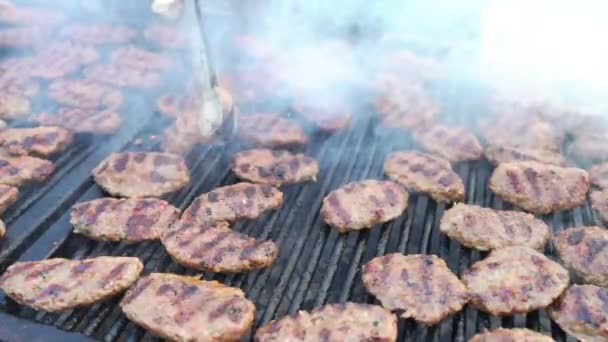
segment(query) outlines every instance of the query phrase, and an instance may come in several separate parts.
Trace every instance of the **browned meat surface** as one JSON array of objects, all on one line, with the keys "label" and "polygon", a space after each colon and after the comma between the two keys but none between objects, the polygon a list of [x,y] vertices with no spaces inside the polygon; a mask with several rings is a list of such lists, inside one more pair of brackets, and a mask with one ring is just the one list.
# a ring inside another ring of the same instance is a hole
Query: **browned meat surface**
[{"label": "browned meat surface", "polygon": [[564,294],[561,298],[550,307],[548,311],[550,316],[564,331],[582,341],[597,342],[608,341],[608,313],[606,309],[608,305],[608,290],[604,288],[591,285],[572,285]]},{"label": "browned meat surface", "polygon": [[17,201],[19,195],[19,191],[17,187],[3,184],[0,184],[0,214],[7,210],[11,205]]},{"label": "browned meat surface", "polygon": [[172,274],[153,273],[140,279],[126,294],[120,303],[123,312],[129,319],[158,336],[173,341],[240,341],[252,326],[255,310],[254,304],[246,298],[240,289],[226,286],[216,281],[206,281],[191,277]]},{"label": "browned meat surface", "polygon": [[227,222],[202,223],[198,222],[180,222],[175,224],[162,235],[162,242],[169,255],[179,264],[199,270],[230,273],[235,272],[240,272],[268,267],[274,262],[277,256],[277,247],[274,242],[270,241],[257,240],[244,234],[231,230]]},{"label": "browned meat surface", "polygon": [[312,158],[299,153],[295,154],[285,150],[253,149],[236,153],[233,160],[232,170],[239,178],[258,183],[266,183],[275,185],[279,185],[287,183],[295,183],[315,180],[319,169],[317,162]]},{"label": "browned meat surface", "polygon": [[135,30],[125,26],[121,26],[113,24],[72,24],[63,28],[60,33],[61,36],[72,41],[89,44],[116,44],[125,43],[133,41],[137,38],[138,34]]},{"label": "browned meat surface", "polygon": [[552,234],[546,223],[530,214],[516,211],[504,211],[472,205],[458,203],[444,213],[440,225],[441,232],[458,241],[465,246],[483,251],[516,245],[529,247],[538,250],[542,250]]},{"label": "browned meat surface", "polygon": [[27,96],[5,92],[0,92],[0,119],[4,119],[9,120],[24,116],[30,113],[30,101]]},{"label": "browned meat surface", "polygon": [[608,135],[591,135],[585,134],[576,137],[572,143],[568,147],[568,156],[582,163],[594,163],[608,161]]},{"label": "browned meat surface", "polygon": [[374,258],[363,266],[362,273],[363,282],[366,289],[378,299],[384,307],[390,310],[402,310],[401,317],[406,318],[412,318],[418,322],[427,325],[436,324],[446,317],[461,310],[468,300],[467,290],[462,282],[449,269],[443,260],[433,255],[406,255],[396,253]]},{"label": "browned meat surface", "polygon": [[427,193],[434,199],[439,202],[454,202],[463,201],[465,193],[464,185],[458,174],[453,171],[451,165],[447,160],[424,153],[412,151],[407,152],[395,152],[390,154],[384,162],[384,173],[392,180],[406,187],[409,192]]},{"label": "browned meat surface", "polygon": [[12,185],[17,187],[31,182],[41,182],[47,179],[50,174],[54,172],[55,168],[52,162],[47,160],[29,156],[13,156],[3,155],[7,152],[0,152],[0,184]]},{"label": "browned meat surface", "polygon": [[129,243],[160,239],[161,234],[165,231],[179,219],[179,210],[164,200],[149,198],[119,199],[109,198],[101,198],[95,200],[79,203],[72,207],[70,223],[74,226],[74,231],[96,240],[105,241],[125,241]]},{"label": "browned meat surface", "polygon": [[568,271],[542,254],[528,247],[514,246],[494,250],[484,259],[475,263],[463,273],[462,279],[469,291],[471,304],[476,308],[494,315],[510,315],[516,313],[525,313],[549,306],[568,287],[569,281]]},{"label": "browned meat surface", "polygon": [[273,114],[253,114],[251,115],[244,115],[239,118],[239,122],[238,133],[240,138],[256,145],[263,147],[282,147],[307,144],[309,138],[297,123],[287,119],[285,119]]},{"label": "browned meat surface", "polygon": [[66,19],[66,16],[61,12],[48,8],[21,6],[0,5],[0,23],[4,24],[21,25],[48,25],[60,23]]},{"label": "browned meat surface", "polygon": [[124,66],[139,69],[143,69],[160,70],[165,71],[174,66],[174,60],[168,56],[158,53],[140,48],[131,45],[129,46],[121,47],[114,50],[111,55],[111,60],[112,64]]},{"label": "browned meat surface", "polygon": [[99,59],[99,55],[96,49],[92,46],[69,42],[58,42],[45,45],[40,49],[31,61],[29,76],[47,79],[53,79],[63,77],[76,71],[82,66],[93,63]]},{"label": "browned meat surface", "polygon": [[567,229],[559,233],[554,240],[554,247],[563,264],[572,272],[585,282],[604,287],[608,286],[608,245],[608,231],[604,228],[594,226],[590,227],[580,227]]},{"label": "browned meat surface", "polygon": [[554,125],[547,121],[538,119],[533,116],[527,116],[521,113],[515,114],[510,112],[500,117],[486,120],[481,120],[480,129],[483,138],[489,145],[515,148],[523,150],[545,150],[559,152],[564,141],[564,133],[557,129]]},{"label": "browned meat surface", "polygon": [[166,25],[152,25],[154,26],[147,27],[144,31],[144,38],[148,41],[153,43],[162,48],[169,49],[180,49],[187,48],[189,45],[188,37],[186,34],[185,30],[181,30],[177,27]]},{"label": "browned meat surface", "polygon": [[93,176],[98,185],[114,196],[129,197],[158,197],[179,190],[189,183],[190,179],[186,163],[182,157],[170,154],[153,152],[118,152],[110,155],[93,170]]},{"label": "browned meat surface", "polygon": [[217,188],[196,198],[188,208],[183,213],[182,220],[186,222],[204,222],[233,221],[243,219],[255,219],[265,211],[277,208],[283,203],[283,193],[269,184],[255,184],[243,182],[232,185]]},{"label": "browned meat surface", "polygon": [[588,172],[591,185],[603,190],[604,189],[608,189],[608,162],[597,164],[588,169]]},{"label": "browned meat surface", "polygon": [[34,117],[33,121],[37,122],[41,125],[52,125],[64,127],[74,132],[78,133],[111,134],[115,132],[120,128],[122,121],[119,113],[111,110],[101,110],[87,109],[64,107],[60,107],[56,113],[42,113]]},{"label": "browned meat surface", "polygon": [[101,83],[95,81],[84,79],[61,79],[53,82],[49,85],[48,92],[49,96],[55,100],[58,104],[73,107],[85,109],[97,109],[101,110],[110,109],[118,109],[121,105],[123,101],[123,96],[121,91]]},{"label": "browned meat surface", "polygon": [[28,75],[22,75],[18,73],[14,73],[9,70],[4,70],[0,63],[0,91],[3,93],[9,93],[26,97],[31,97],[35,95],[39,92],[40,87],[39,82],[33,79],[30,79]]},{"label": "browned meat surface", "polygon": [[497,165],[501,163],[523,161],[535,161],[546,164],[561,166],[565,166],[568,164],[565,158],[558,152],[552,150],[522,147],[503,145],[496,145],[490,144],[485,149],[485,156],[492,164]]},{"label": "browned meat surface", "polygon": [[378,114],[380,125],[392,128],[398,128],[408,130],[429,126],[439,112],[439,106],[431,100],[421,89],[409,90],[405,90],[402,88],[396,88],[388,91],[384,94],[378,97],[375,102],[375,109]]},{"label": "browned meat surface", "polygon": [[68,130],[62,127],[54,126],[40,126],[32,128],[10,128],[0,131],[0,147],[10,154],[19,156],[26,155],[48,156],[62,151],[67,148],[73,139],[72,133]]},{"label": "browned meat surface", "polygon": [[12,27],[10,28],[6,28],[0,29],[0,47],[5,48],[30,48],[39,44],[41,44],[48,39],[48,33],[39,27]]},{"label": "browned meat surface", "polygon": [[502,163],[494,170],[489,180],[489,189],[508,202],[512,203],[527,211],[538,214],[545,214],[574,208],[584,204],[589,186],[589,178],[586,171],[578,168],[568,168],[549,165],[530,161],[525,162]]},{"label": "browned meat surface", "polygon": [[554,342],[555,340],[549,336],[524,328],[513,328],[511,329],[499,328],[492,331],[487,331],[474,335],[468,342]]},{"label": "browned meat surface", "polygon": [[97,257],[83,260],[72,260],[59,258],[29,262],[18,262],[10,266],[0,279],[0,287],[9,297],[18,302],[38,310],[53,312],[58,312],[89,305],[109,298],[125,290],[135,282],[144,267],[137,257]]},{"label": "browned meat surface", "polygon": [[321,210],[321,214],[325,222],[335,228],[340,232],[370,228],[377,224],[387,222],[400,216],[407,207],[408,201],[408,193],[399,185],[390,181],[367,180],[357,182],[349,183],[336,190],[333,191],[324,197]]},{"label": "browned meat surface", "polygon": [[441,125],[434,125],[427,128],[419,129],[414,135],[415,142],[423,149],[430,153],[447,159],[452,162],[467,161],[481,159],[483,152],[482,148],[477,139],[473,134],[462,128],[456,127],[452,127]]},{"label": "browned meat surface", "polygon": [[84,69],[83,74],[88,78],[119,87],[124,87],[148,89],[153,88],[159,85],[161,80],[160,76],[157,72],[146,69],[138,69],[123,65],[115,64],[98,64],[92,65]]},{"label": "browned meat surface", "polygon": [[300,311],[294,315],[281,318],[270,322],[256,331],[255,336],[255,342],[290,341],[326,341],[330,342],[355,341],[366,341],[389,342],[396,341],[397,335],[397,318],[387,310],[377,305],[364,304],[347,302],[348,303],[330,304],[316,308],[310,312]]},{"label": "browned meat surface", "polygon": [[598,213],[600,217],[604,222],[608,222],[608,189],[604,189],[606,190],[601,190],[592,191],[590,195],[591,203],[592,208]]}]

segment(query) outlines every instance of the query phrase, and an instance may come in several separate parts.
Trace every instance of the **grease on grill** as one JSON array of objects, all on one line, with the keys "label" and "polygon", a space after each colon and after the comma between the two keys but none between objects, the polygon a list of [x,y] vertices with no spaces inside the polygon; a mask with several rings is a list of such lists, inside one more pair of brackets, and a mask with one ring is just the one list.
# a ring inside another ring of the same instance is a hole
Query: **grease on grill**
[{"label": "grease on grill", "polygon": [[236,153],[234,157],[232,170],[239,178],[258,183],[265,183],[277,185],[315,180],[319,169],[317,162],[313,159],[303,154],[296,154],[283,150],[257,149],[253,149]]},{"label": "grease on grill", "polygon": [[310,139],[296,122],[283,118],[273,114],[252,114],[250,115],[244,115],[239,118],[239,123],[238,134],[240,138],[250,143],[263,147],[285,147],[306,144]]},{"label": "grease on grill", "polygon": [[555,249],[563,264],[586,283],[602,286],[608,286],[608,232],[605,228],[597,227],[578,227],[564,230],[555,237],[554,243]]},{"label": "grease on grill", "polygon": [[54,126],[42,126],[31,128],[10,128],[0,132],[0,145],[2,149],[12,155],[35,155],[44,157],[63,151],[72,142],[73,136],[71,132],[65,128]]}]

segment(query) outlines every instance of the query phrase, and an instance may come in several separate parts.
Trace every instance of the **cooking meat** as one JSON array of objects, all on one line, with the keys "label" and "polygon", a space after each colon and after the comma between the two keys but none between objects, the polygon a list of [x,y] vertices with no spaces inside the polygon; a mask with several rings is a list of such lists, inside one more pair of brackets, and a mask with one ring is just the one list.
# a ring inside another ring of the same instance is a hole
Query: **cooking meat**
[{"label": "cooking meat", "polygon": [[566,166],[568,161],[558,152],[552,150],[501,145],[496,145],[490,144],[485,149],[485,156],[492,164],[497,165],[501,163],[523,161],[536,161],[541,163],[562,166]]},{"label": "cooking meat", "polygon": [[186,163],[182,157],[170,154],[153,152],[118,152],[110,155],[93,170],[93,176],[98,185],[112,195],[124,197],[158,197],[179,190],[189,183],[190,179]]},{"label": "cooking meat", "polygon": [[324,198],[321,210],[321,214],[325,222],[335,228],[340,232],[345,232],[351,230],[359,230],[372,227],[377,224],[386,222],[400,216],[406,208],[408,203],[408,193],[399,185],[390,181],[368,180],[349,183],[336,190],[332,191]]},{"label": "cooking meat", "polygon": [[0,154],[0,184],[19,186],[32,182],[41,182],[47,179],[50,174],[54,172],[55,168],[52,162],[47,160],[29,156],[7,156],[5,151]]},{"label": "cooking meat", "polygon": [[126,87],[147,89],[157,87],[160,83],[160,75],[156,72],[143,69],[138,69],[127,66],[116,64],[97,64],[85,68],[83,72],[86,77],[95,80],[119,87]]},{"label": "cooking meat", "polygon": [[196,144],[203,143],[210,140],[202,136],[198,123],[198,113],[191,111],[185,111],[176,118],[175,122],[164,131],[163,135],[162,150],[167,153],[184,154],[189,153]]},{"label": "cooking meat", "polygon": [[574,208],[584,203],[589,186],[589,178],[587,172],[581,169],[560,167],[531,161],[522,162],[502,163],[494,170],[489,180],[489,189],[506,201],[514,204],[527,211],[538,214],[545,214]]},{"label": "cooking meat", "polygon": [[492,331],[487,331],[474,335],[468,342],[556,342],[553,338],[531,330],[523,328],[513,328],[511,329],[499,328]]},{"label": "cooking meat", "polygon": [[166,25],[154,25],[145,29],[144,33],[144,37],[146,40],[155,44],[162,48],[169,49],[180,49],[187,48],[189,44],[187,35],[181,30],[177,27],[170,26]]},{"label": "cooking meat", "polygon": [[140,48],[131,45],[129,46],[121,47],[114,50],[111,55],[111,60],[112,64],[138,69],[146,69],[166,71],[173,66],[174,62],[171,58],[165,55]]},{"label": "cooking meat", "polygon": [[49,85],[48,92],[49,96],[61,105],[85,109],[97,109],[101,110],[110,109],[118,109],[121,105],[123,101],[123,96],[121,91],[96,81],[84,79],[61,79],[53,82]]},{"label": "cooking meat", "polygon": [[12,27],[10,28],[4,28],[0,29],[0,48],[31,48],[48,40],[48,32],[46,32],[40,27]]},{"label": "cooking meat", "polygon": [[2,65],[0,63],[0,91],[3,93],[9,93],[23,96],[27,97],[31,97],[35,95],[39,92],[40,87],[38,81],[31,79],[26,75],[23,75],[9,71],[3,69]]},{"label": "cooking meat", "polygon": [[608,135],[603,134],[599,135],[578,135],[568,147],[568,156],[580,163],[596,163],[606,161],[608,161]]},{"label": "cooking meat", "polygon": [[74,72],[84,65],[91,64],[99,59],[99,55],[96,49],[92,46],[68,42],[57,42],[49,44],[38,50],[36,54],[30,61],[31,63],[29,72],[29,76],[47,79],[59,78]]},{"label": "cooking meat", "polygon": [[590,180],[590,184],[601,189],[608,189],[608,162],[597,164],[588,169],[589,178]]},{"label": "cooking meat", "polygon": [[64,107],[60,107],[56,113],[42,113],[34,117],[33,120],[41,125],[53,125],[63,127],[77,133],[110,134],[114,133],[120,128],[122,121],[119,113],[112,110],[103,110],[87,109]]},{"label": "cooking meat", "polygon": [[471,160],[476,160],[482,157],[483,151],[476,137],[465,129],[457,127],[452,127],[441,125],[434,125],[427,128],[419,129],[414,135],[414,140],[420,147],[428,152],[445,158],[452,162],[466,161]]},{"label": "cooking meat", "polygon": [[317,163],[314,159],[303,154],[295,154],[285,150],[253,149],[236,153],[233,160],[232,170],[239,178],[258,183],[266,183],[276,185],[303,182],[316,179],[319,168]]},{"label": "cooking meat", "polygon": [[393,128],[398,128],[406,130],[415,129],[428,126],[433,120],[439,112],[439,107],[425,94],[421,88],[399,87],[395,89],[391,89],[385,93],[377,97],[375,104],[375,109],[378,115],[381,126]]},{"label": "cooking meat", "polygon": [[329,304],[316,308],[310,312],[300,311],[293,315],[284,317],[270,322],[256,331],[255,336],[255,342],[290,341],[327,341],[331,342],[350,341],[377,341],[386,342],[397,341],[397,320],[396,316],[380,306],[376,305],[347,302],[345,303]]},{"label": "cooking meat", "polygon": [[445,212],[441,220],[440,228],[441,232],[458,241],[464,246],[484,251],[516,245],[529,247],[538,250],[542,250],[552,234],[549,227],[541,220],[530,214],[516,211],[504,211],[459,203]]},{"label": "cooking meat", "polygon": [[194,109],[195,108],[200,108],[200,99],[188,96],[184,96],[180,93],[167,93],[158,98],[156,104],[157,108],[161,114],[167,117],[174,118],[178,117],[183,113]]},{"label": "cooking meat", "polygon": [[120,303],[123,312],[132,321],[155,334],[163,338],[173,341],[238,341],[242,339],[250,328],[254,319],[255,305],[245,297],[242,290],[224,285],[216,281],[206,281],[191,277],[172,274],[153,273],[140,279],[126,294]]},{"label": "cooking meat", "polygon": [[351,114],[345,103],[337,103],[334,101],[317,96],[312,99],[307,99],[297,98],[293,100],[292,106],[294,110],[317,126],[321,130],[327,132],[334,132],[338,130],[346,128],[350,125],[351,119]]},{"label": "cooking meat", "polygon": [[569,279],[568,271],[542,254],[528,247],[514,246],[494,250],[484,259],[475,263],[463,273],[462,279],[468,289],[471,304],[476,308],[494,315],[510,315],[516,313],[525,313],[548,306],[568,287]]},{"label": "cooking meat", "polygon": [[548,311],[551,318],[565,331],[570,335],[575,337],[581,341],[600,342],[608,340],[608,315],[606,308],[608,305],[608,290],[604,288],[591,285],[572,285],[563,295],[563,296],[550,307]]},{"label": "cooking meat", "polygon": [[74,226],[74,231],[96,240],[105,241],[125,241],[129,243],[160,239],[161,234],[165,231],[179,219],[179,210],[164,200],[149,198],[116,199],[112,198],[101,198],[95,200],[79,203],[72,207],[70,223]]},{"label": "cooking meat", "polygon": [[17,201],[19,194],[18,187],[2,184],[0,184],[0,214],[4,213],[11,205]]},{"label": "cooking meat", "polygon": [[48,8],[42,8],[26,6],[22,6],[4,5],[0,4],[0,23],[4,24],[21,25],[50,25],[59,23],[65,20],[66,16],[62,13]]},{"label": "cooking meat", "polygon": [[557,129],[553,124],[522,113],[516,114],[510,112],[492,120],[481,120],[479,131],[484,139],[489,145],[515,148],[523,150],[545,150],[559,152],[564,141],[564,134]]},{"label": "cooking meat", "polygon": [[41,126],[32,128],[10,128],[0,131],[0,146],[7,152],[12,155],[27,155],[48,156],[64,150],[73,141],[73,136],[71,132],[65,128],[54,126]]},{"label": "cooking meat", "polygon": [[129,27],[112,24],[71,24],[61,30],[60,35],[72,41],[88,44],[118,44],[131,42],[137,38],[137,32]]},{"label": "cooking meat", "polygon": [[451,165],[447,160],[424,153],[412,151],[408,152],[403,151],[391,153],[384,162],[384,172],[390,179],[406,187],[409,192],[428,193],[434,199],[439,202],[454,202],[463,201],[465,193],[464,185],[458,174],[453,171]]},{"label": "cooking meat", "polygon": [[200,222],[180,222],[175,224],[162,235],[162,242],[168,253],[176,262],[184,266],[204,271],[223,272],[229,273],[240,272],[268,267],[274,262],[277,256],[277,248],[274,242],[258,240],[241,233],[231,230],[227,222],[219,222],[210,223]]},{"label": "cooking meat", "polygon": [[600,191],[601,190],[592,191],[590,195],[591,203],[592,208],[598,213],[600,217],[604,222],[608,222],[608,189],[605,189]]},{"label": "cooking meat", "polygon": [[184,212],[181,219],[186,222],[204,222],[233,221],[243,219],[255,219],[265,211],[277,208],[283,203],[283,193],[270,185],[266,184],[255,184],[244,182],[221,187],[215,189],[196,198],[188,208]]},{"label": "cooking meat", "polygon": [[374,258],[363,266],[362,273],[363,282],[366,289],[378,299],[384,307],[390,310],[402,310],[401,317],[406,318],[412,318],[421,324],[434,325],[446,317],[461,310],[468,300],[467,290],[462,282],[449,269],[444,261],[435,255],[406,255],[395,253]]},{"label": "cooking meat", "polygon": [[592,227],[584,227],[570,228],[561,232],[555,237],[554,242],[555,249],[563,264],[573,273],[583,280],[583,282],[605,287],[608,286],[608,250],[604,247],[608,247],[608,231],[604,228],[594,226]]},{"label": "cooking meat", "polygon": [[20,94],[16,94],[5,92],[0,92],[0,118],[8,120],[15,119],[22,116],[27,115],[30,111],[30,103],[29,98],[25,96]]},{"label": "cooking meat", "polygon": [[109,298],[125,290],[136,281],[143,268],[142,264],[138,258],[130,257],[102,257],[79,260],[72,260],[59,258],[28,262],[18,262],[10,266],[0,278],[0,287],[9,297],[18,302],[38,310],[53,312],[59,312],[82,306],[86,306]]},{"label": "cooking meat", "polygon": [[241,139],[262,147],[282,147],[307,144],[309,138],[298,124],[290,120],[282,118],[273,114],[253,114],[251,115],[244,115],[239,118],[239,122],[238,133]]}]

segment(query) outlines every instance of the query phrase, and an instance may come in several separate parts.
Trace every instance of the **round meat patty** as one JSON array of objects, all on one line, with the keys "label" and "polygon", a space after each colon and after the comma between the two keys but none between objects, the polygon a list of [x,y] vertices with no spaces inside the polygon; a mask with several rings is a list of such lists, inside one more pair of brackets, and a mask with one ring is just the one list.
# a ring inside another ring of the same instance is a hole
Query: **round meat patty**
[{"label": "round meat patty", "polygon": [[113,153],[100,163],[93,171],[93,176],[98,185],[114,196],[127,197],[159,197],[178,190],[187,185],[190,179],[186,163],[182,157],[170,154],[153,152],[120,152]]},{"label": "round meat patty", "polygon": [[566,289],[569,283],[568,271],[542,254],[530,248],[518,246],[495,249],[484,259],[475,263],[463,274],[462,279],[469,291],[471,303],[476,308],[494,315],[508,315],[516,313],[525,313],[548,306]]},{"label": "round meat patty", "polygon": [[466,247],[473,248],[484,251],[505,247],[519,245],[529,247],[541,251],[551,236],[551,231],[545,222],[530,214],[516,211],[503,211],[472,205],[458,203],[445,212],[441,220],[440,228],[441,232],[458,241]]},{"label": "round meat patty", "polygon": [[102,110],[86,109],[66,107],[59,107],[57,111],[53,114],[47,113],[40,113],[32,119],[42,125],[60,126],[68,129],[74,132],[81,133],[104,134],[111,134],[117,131],[121,127],[122,119],[118,112],[109,110]]},{"label": "round meat patty", "polygon": [[573,285],[547,310],[550,316],[564,331],[582,341],[597,342],[601,342],[608,341],[608,289],[592,285]]},{"label": "round meat patty", "polygon": [[30,128],[9,128],[0,132],[0,145],[9,155],[35,155],[44,157],[49,156],[64,150],[73,142],[73,136],[72,132],[62,127],[56,126],[39,126]]},{"label": "round meat patty", "polygon": [[319,169],[317,162],[313,159],[303,154],[295,154],[285,150],[253,149],[236,153],[233,160],[232,170],[239,178],[251,181],[257,183],[264,183],[276,185],[303,182],[311,180],[315,180]]},{"label": "round meat patty", "polygon": [[456,162],[474,160],[480,159],[483,154],[483,150],[477,138],[470,132],[462,128],[442,125],[435,125],[417,130],[414,135],[414,139],[419,146],[430,153],[440,156],[447,159],[452,162]]},{"label": "round meat patty", "polygon": [[375,225],[389,221],[401,215],[407,207],[408,201],[408,193],[399,185],[390,181],[367,180],[357,182],[349,183],[336,190],[329,193],[323,200],[321,211],[322,216],[325,222],[335,228],[340,232],[345,232],[351,230],[360,230],[366,228],[370,228]]},{"label": "round meat patty", "polygon": [[93,63],[99,59],[99,54],[93,46],[74,43],[72,42],[57,42],[49,44],[38,50],[33,60],[29,74],[34,77],[49,79],[59,78],[76,71],[82,66]]},{"label": "round meat patty", "polygon": [[123,101],[123,97],[121,91],[96,81],[81,79],[61,79],[53,82],[49,85],[48,92],[49,96],[55,100],[59,104],[72,107],[87,109],[115,109],[119,108]]},{"label": "round meat patty", "polygon": [[608,286],[608,232],[605,228],[595,227],[587,227],[569,228],[559,233],[554,240],[554,244],[556,251],[564,265],[571,271],[578,276],[585,282],[604,287]]},{"label": "round meat patty", "polygon": [[147,50],[131,45],[129,46],[121,47],[114,50],[111,55],[111,64],[122,65],[137,69],[168,70],[175,64],[173,59],[165,55]]},{"label": "round meat patty", "polygon": [[487,331],[474,335],[468,342],[554,342],[554,339],[546,335],[524,328],[517,328],[509,329],[499,328],[492,331]]},{"label": "round meat patty", "polygon": [[283,118],[273,114],[253,114],[251,115],[244,115],[239,118],[238,134],[240,138],[259,146],[266,147],[283,147],[306,144],[310,139],[296,122]]},{"label": "round meat patty", "polygon": [[9,71],[2,71],[2,67],[0,65],[0,90],[4,93],[9,93],[29,97],[35,96],[39,92],[40,88],[38,81],[32,79],[27,75],[21,75],[13,73]]}]

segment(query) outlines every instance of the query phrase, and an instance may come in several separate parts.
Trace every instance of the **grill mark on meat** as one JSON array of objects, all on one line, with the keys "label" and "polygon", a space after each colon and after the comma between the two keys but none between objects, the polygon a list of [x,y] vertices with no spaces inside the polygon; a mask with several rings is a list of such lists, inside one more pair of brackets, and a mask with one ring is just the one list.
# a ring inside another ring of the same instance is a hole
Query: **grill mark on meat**
[{"label": "grill mark on meat", "polygon": [[258,175],[263,178],[268,178],[272,176],[272,173],[270,171],[263,167],[258,167]]},{"label": "grill mark on meat", "polygon": [[508,178],[509,178],[509,182],[511,186],[515,192],[520,193],[523,191],[522,185],[517,175],[516,171],[512,170],[505,171]]},{"label": "grill mark on meat", "polygon": [[130,303],[137,297],[146,289],[151,285],[152,279],[148,277],[138,282],[137,282],[136,286],[135,286],[128,291],[128,292],[124,297],[121,302],[121,305],[127,305]]},{"label": "grill mark on meat", "polygon": [[174,288],[169,284],[163,284],[157,289],[156,294],[156,295],[161,296],[166,294],[170,292],[174,293],[176,292]]},{"label": "grill mark on meat", "polygon": [[324,328],[320,330],[319,335],[321,341],[329,341],[331,337],[331,332],[329,329],[325,328]]},{"label": "grill mark on meat", "polygon": [[587,261],[589,264],[593,262],[596,256],[608,245],[608,241],[600,240],[590,240],[587,244],[588,252]]},{"label": "grill mark on meat", "polygon": [[158,167],[161,166],[166,165],[175,164],[176,162],[175,158],[172,158],[168,156],[164,155],[156,155],[153,160],[154,166]]},{"label": "grill mark on meat", "polygon": [[152,182],[159,183],[163,183],[168,181],[169,179],[160,174],[158,171],[154,170],[153,169],[150,173],[150,179]]},{"label": "grill mark on meat", "polygon": [[584,236],[584,231],[582,230],[577,230],[568,234],[568,238],[567,240],[569,245],[576,245],[578,244],[583,240]]},{"label": "grill mark on meat", "polygon": [[200,258],[204,255],[207,250],[218,245],[225,239],[232,234],[231,233],[230,231],[225,231],[216,235],[216,237],[210,241],[207,242],[201,245],[197,248],[193,250],[192,255],[195,258]]},{"label": "grill mark on meat", "polygon": [[536,171],[531,168],[525,168],[524,173],[533,190],[536,199],[540,198],[541,194],[541,189],[539,185],[538,176],[536,172]]},{"label": "grill mark on meat", "polygon": [[37,301],[43,299],[48,296],[49,297],[55,297],[59,296],[62,292],[67,292],[68,288],[59,284],[51,284],[48,286],[36,296],[34,300]]},{"label": "grill mark on meat", "polygon": [[[212,203],[214,203],[218,201],[219,199],[219,197],[217,193],[213,191],[212,191],[210,192],[209,192],[207,197],[209,202]],[[200,207],[200,202],[199,205]]]},{"label": "grill mark on meat", "polygon": [[272,197],[273,191],[273,187],[267,184],[263,184],[261,187],[262,192],[264,196],[264,197],[268,198]]},{"label": "grill mark on meat", "polygon": [[71,269],[71,273],[75,276],[77,276],[85,272],[93,266],[94,266],[94,262],[90,261],[86,261],[81,263],[80,264],[75,266]]},{"label": "grill mark on meat", "polygon": [[296,158],[295,158],[291,160],[290,161],[288,165],[291,172],[295,174],[299,169],[300,167],[300,163],[298,159]]},{"label": "grill mark on meat", "polygon": [[250,171],[250,169],[251,165],[247,163],[240,165],[239,167],[241,171],[241,172],[245,173],[249,173]]},{"label": "grill mark on meat", "polygon": [[[194,200],[189,208],[188,212],[191,213],[189,215],[185,215],[192,218],[197,217],[201,206],[201,199],[198,199],[198,198]],[[212,192],[210,192],[208,198],[210,203],[215,201],[211,201],[211,196]]]},{"label": "grill mark on meat", "polygon": [[395,206],[398,202],[398,200],[397,195],[393,189],[386,187],[384,187],[384,192],[390,206]]},{"label": "grill mark on meat", "polygon": [[120,172],[124,171],[126,168],[130,155],[126,153],[125,153],[120,156],[120,157],[116,159],[114,163],[114,167],[115,171]]},{"label": "grill mark on meat", "polygon": [[245,188],[244,192],[247,198],[251,198],[250,199],[254,197],[256,193],[256,188],[253,186],[249,186]]},{"label": "grill mark on meat", "polygon": [[156,220],[148,215],[137,214],[130,216],[126,224],[126,236],[136,238],[142,236],[145,231],[154,224]]},{"label": "grill mark on meat", "polygon": [[38,277],[59,267],[62,266],[62,263],[54,263],[56,264],[45,265],[32,272],[25,277],[26,280],[31,280]]},{"label": "grill mark on meat", "polygon": [[13,276],[14,276],[30,269],[35,266],[35,263],[24,263],[22,264],[16,265],[11,268],[10,271],[6,272],[3,277],[0,278],[0,285],[4,280],[8,275]]},{"label": "grill mark on meat", "polygon": [[138,162],[139,163],[143,162],[146,158],[146,156],[147,155],[139,153],[141,154],[136,154],[134,157],[134,161]]},{"label": "grill mark on meat", "polygon": [[116,278],[117,278],[122,274],[123,270],[127,267],[128,263],[121,263],[113,268],[109,273],[109,274],[100,280],[100,286],[105,287],[109,284]]},{"label": "grill mark on meat", "polygon": [[213,321],[219,318],[225,314],[227,314],[228,318],[233,322],[238,322],[240,315],[240,309],[234,305],[238,300],[237,298],[233,298],[218,306],[215,310],[211,311],[208,316],[209,317],[209,321]]},{"label": "grill mark on meat", "polygon": [[96,223],[99,217],[100,216],[107,211],[108,207],[112,204],[112,200],[108,199],[104,199],[99,205],[94,207],[94,211],[92,215],[88,216],[86,220],[87,224],[92,224]]},{"label": "grill mark on meat", "polygon": [[187,299],[191,297],[199,291],[198,287],[193,285],[192,285],[184,288],[179,296],[179,300],[182,301]]},{"label": "grill mark on meat", "polygon": [[339,199],[335,194],[331,194],[328,198],[328,202],[333,208],[338,216],[345,224],[349,224],[351,221],[350,213],[342,207],[342,206]]},{"label": "grill mark on meat", "polygon": [[446,187],[453,183],[453,178],[448,175],[441,177],[438,181],[441,185]]},{"label": "grill mark on meat", "polygon": [[[51,164],[45,164],[33,170],[32,174],[33,172],[34,177],[39,179],[41,178],[45,178],[54,170],[54,166]],[[15,174],[19,172],[19,170],[18,169],[12,168],[13,170],[17,172],[11,174]]]}]

